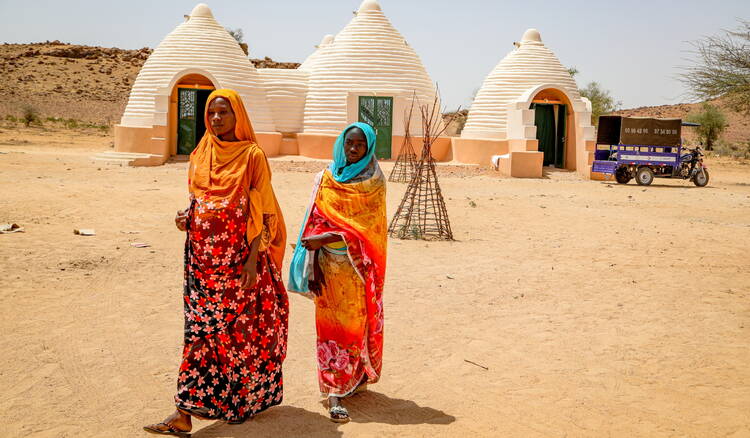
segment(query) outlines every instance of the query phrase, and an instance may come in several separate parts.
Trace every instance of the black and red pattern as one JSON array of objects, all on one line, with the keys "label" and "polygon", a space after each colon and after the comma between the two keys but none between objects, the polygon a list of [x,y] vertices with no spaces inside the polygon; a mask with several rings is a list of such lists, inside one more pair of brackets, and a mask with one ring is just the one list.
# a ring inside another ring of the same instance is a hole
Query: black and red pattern
[{"label": "black and red pattern", "polygon": [[210,201],[206,199],[193,199],[188,216],[188,238],[186,242],[184,296],[185,322],[184,346],[175,399],[178,408],[199,417],[232,421],[242,421],[270,407],[281,403],[283,396],[282,363],[286,355],[288,324],[288,300],[279,271],[265,250],[258,253],[256,286],[248,290],[239,289],[239,279],[249,251],[245,236],[247,221],[248,199],[243,196],[235,203]]}]

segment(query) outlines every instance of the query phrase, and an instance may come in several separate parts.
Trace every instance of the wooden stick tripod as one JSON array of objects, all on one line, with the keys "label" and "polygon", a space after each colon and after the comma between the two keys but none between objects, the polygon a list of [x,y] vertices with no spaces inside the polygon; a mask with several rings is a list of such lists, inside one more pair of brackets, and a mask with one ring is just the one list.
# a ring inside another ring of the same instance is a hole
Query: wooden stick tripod
[{"label": "wooden stick tripod", "polygon": [[440,127],[439,98],[437,94],[431,107],[427,105],[420,105],[423,131],[423,146],[420,159],[417,163],[414,175],[409,183],[405,194],[389,226],[389,235],[394,238],[420,240],[454,240],[448,215],[436,172],[435,162],[431,152],[432,144],[445,130],[452,120]]},{"label": "wooden stick tripod", "polygon": [[397,182],[406,183],[412,180],[415,173],[417,165],[417,161],[416,154],[413,148],[411,138],[410,127],[416,96],[414,96],[408,112],[404,111],[405,131],[404,139],[396,161],[388,179],[391,182]]}]

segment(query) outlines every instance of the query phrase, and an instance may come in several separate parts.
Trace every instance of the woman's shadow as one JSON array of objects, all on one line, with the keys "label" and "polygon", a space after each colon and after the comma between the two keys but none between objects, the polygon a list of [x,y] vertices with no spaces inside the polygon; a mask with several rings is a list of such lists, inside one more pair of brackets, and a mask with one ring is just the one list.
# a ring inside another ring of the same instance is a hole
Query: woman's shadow
[{"label": "woman's shadow", "polygon": [[[269,436],[341,437],[344,433],[338,429],[340,425],[329,420],[323,401],[319,412],[312,412],[305,409],[287,405],[273,408],[250,420],[241,425],[229,425],[223,422],[218,422],[196,431],[192,434],[192,438]],[[439,410],[419,405],[411,400],[396,399],[380,393],[367,391],[345,399],[344,404],[350,412],[352,423],[381,423],[394,425],[427,424],[448,425],[457,419]]]}]

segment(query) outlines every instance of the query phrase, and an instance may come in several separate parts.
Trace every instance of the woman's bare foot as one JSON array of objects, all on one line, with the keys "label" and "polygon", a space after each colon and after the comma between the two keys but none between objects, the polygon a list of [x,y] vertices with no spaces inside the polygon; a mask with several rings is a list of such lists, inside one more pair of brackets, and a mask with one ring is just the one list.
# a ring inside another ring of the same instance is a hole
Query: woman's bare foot
[{"label": "woman's bare foot", "polygon": [[144,430],[151,433],[178,436],[187,436],[192,429],[191,416],[183,413],[178,410],[176,410],[160,423],[152,424],[144,427]]}]

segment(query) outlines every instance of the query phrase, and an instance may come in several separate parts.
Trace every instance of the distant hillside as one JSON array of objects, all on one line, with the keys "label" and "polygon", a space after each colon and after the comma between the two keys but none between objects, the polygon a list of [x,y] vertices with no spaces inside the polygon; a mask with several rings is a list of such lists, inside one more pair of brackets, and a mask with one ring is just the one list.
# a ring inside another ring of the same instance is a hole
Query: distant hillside
[{"label": "distant hillside", "polygon": [[[746,115],[732,111],[720,98],[719,100],[711,101],[710,103],[719,107],[724,113],[728,122],[728,126],[722,137],[725,142],[734,144],[750,142],[750,115]],[[685,119],[690,112],[699,110],[701,104],[697,103],[693,104],[684,104],[667,105],[648,107],[643,107],[621,110],[611,114],[618,115],[640,117],[675,118]],[[694,141],[695,137],[693,128],[684,128],[683,136],[689,141]]]},{"label": "distant hillside", "polygon": [[[0,118],[7,115],[20,116],[25,105],[31,105],[42,118],[50,117],[71,119],[106,125],[118,123],[127,101],[132,84],[152,49],[130,50],[74,45],[54,41],[34,44],[0,44]],[[297,68],[299,63],[279,63],[267,57],[263,59],[250,59],[257,68]]]}]

